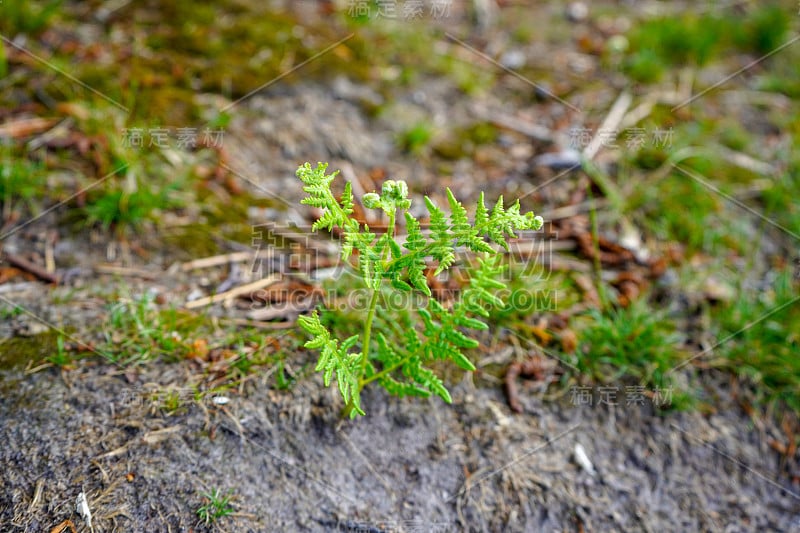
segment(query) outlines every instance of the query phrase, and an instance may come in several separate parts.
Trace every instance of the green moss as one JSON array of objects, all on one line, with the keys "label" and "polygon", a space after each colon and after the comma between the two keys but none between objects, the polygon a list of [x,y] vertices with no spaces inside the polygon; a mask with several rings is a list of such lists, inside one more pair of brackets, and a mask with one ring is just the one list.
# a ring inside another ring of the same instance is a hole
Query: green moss
[{"label": "green moss", "polygon": [[494,143],[497,137],[497,129],[489,123],[483,122],[479,122],[451,132],[447,137],[437,142],[433,146],[433,151],[441,157],[450,160],[455,160],[464,157],[468,157],[472,155],[476,146]]},{"label": "green moss", "polygon": [[199,341],[207,344],[206,339],[212,336],[212,326],[204,316],[173,307],[161,308],[156,304],[152,295],[147,293],[135,299],[127,295],[121,297],[117,303],[110,307],[103,333],[106,338],[98,350],[116,362],[123,364],[132,364],[159,358],[169,361],[176,361],[196,353],[199,349],[195,343]]},{"label": "green moss", "polygon": [[12,38],[20,33],[33,34],[41,32],[57,20],[61,12],[62,0],[46,0],[33,2],[28,0],[6,0],[0,3],[0,32]]},{"label": "green moss", "polygon": [[23,337],[17,336],[0,342],[0,370],[12,369],[21,368],[29,364],[35,363],[46,359],[56,352],[57,348],[57,341],[59,334],[51,329],[46,332],[29,337]]},{"label": "green moss", "polygon": [[[183,0],[142,5],[134,3],[124,8],[128,12],[126,17],[115,22],[115,30],[131,37],[135,49],[132,55],[128,45],[109,44],[108,48],[115,57],[127,57],[124,61],[98,63],[54,56],[50,59],[83,82],[129,107],[131,111],[131,120],[152,126],[186,127],[205,123],[195,100],[196,95],[203,92],[218,94],[236,100],[280,77],[282,83],[330,77],[334,73],[343,73],[354,79],[368,79],[372,62],[364,56],[373,53],[372,43],[364,42],[360,35],[355,35],[337,48],[304,66],[300,75],[288,74],[291,68],[315,56],[326,46],[345,37],[345,33],[327,21],[298,20],[290,11],[283,12],[256,4],[245,7],[238,2],[224,0],[214,4],[200,4]],[[93,98],[80,92],[82,98]]]},{"label": "green moss", "polygon": [[5,50],[5,46],[4,42],[0,41],[0,79],[6,78],[8,72],[8,68],[7,55]]},{"label": "green moss", "polygon": [[498,133],[497,128],[489,122],[478,122],[462,130],[461,135],[465,140],[469,140],[477,145],[489,144],[493,143],[497,139]]},{"label": "green moss", "polygon": [[719,329],[717,337],[728,339],[718,350],[725,358],[715,360],[715,365],[726,368],[742,377],[750,386],[750,391],[757,402],[763,405],[776,403],[795,412],[800,411],[800,337],[800,303],[796,299],[800,285],[791,272],[790,268],[781,273],[770,289],[759,295],[748,294],[740,290],[738,298],[714,317]]},{"label": "green moss", "polygon": [[721,35],[726,28],[725,21],[717,17],[710,15],[699,16],[688,12],[676,17],[664,17],[646,21],[635,26],[629,36],[629,40],[634,50],[641,51],[648,51],[653,56],[671,65],[678,66],[690,63],[701,65],[705,64],[712,56],[715,51]]},{"label": "green moss", "polygon": [[758,89],[764,91],[781,93],[790,98],[796,99],[800,99],[800,69],[796,69],[792,75],[784,75],[769,73],[762,76],[759,80]]},{"label": "green moss", "polygon": [[796,234],[800,234],[800,204],[797,200],[800,196],[800,153],[789,164],[789,168],[775,180],[770,188],[764,191],[762,196],[765,206],[764,215],[777,222]]},{"label": "green moss", "polygon": [[37,200],[42,198],[47,189],[46,170],[44,164],[34,160],[25,158],[19,151],[6,146],[0,146],[0,201],[4,213],[8,213],[21,207],[31,212],[36,212],[38,205]]},{"label": "green moss", "polygon": [[400,134],[398,141],[401,148],[413,154],[417,154],[423,151],[428,145],[433,136],[433,130],[431,125],[426,122],[420,122],[404,132]]},{"label": "green moss", "polygon": [[743,23],[732,25],[732,31],[733,41],[740,49],[760,55],[766,55],[785,43],[785,36],[789,29],[792,18],[797,16],[797,6],[789,4],[790,7],[782,6],[775,2],[765,2],[761,5],[758,5],[748,14]]},{"label": "green moss", "polygon": [[690,253],[701,251],[709,253],[717,253],[728,246],[724,236],[732,229],[724,220],[723,199],[696,181],[682,173],[676,171],[654,185],[648,184],[636,189],[627,199],[628,210],[636,215],[644,225],[660,239],[666,241],[677,241],[686,245]]},{"label": "green moss", "polygon": [[737,122],[730,120],[726,120],[719,123],[720,137],[720,142],[732,150],[743,151],[750,145],[750,136],[746,130]]},{"label": "green moss", "polygon": [[187,258],[195,258],[211,256],[222,253],[222,249],[218,241],[212,237],[216,234],[214,227],[206,224],[189,224],[167,230],[162,234],[162,238],[166,246],[183,252]]},{"label": "green moss", "polygon": [[113,189],[92,199],[90,204],[86,208],[86,224],[91,225],[97,223],[107,230],[112,227],[123,230],[129,228],[136,230],[147,220],[154,220],[157,211],[174,206],[169,199],[167,190],[163,190],[156,193],[147,189],[141,189],[130,193],[117,189]]},{"label": "green moss", "polygon": [[633,163],[638,167],[644,170],[654,170],[662,166],[669,156],[669,155],[663,148],[652,146],[643,146],[638,150],[633,159]]},{"label": "green moss", "polygon": [[625,68],[627,74],[636,81],[642,83],[654,83],[659,81],[663,76],[665,69],[662,59],[657,52],[649,48],[645,48],[634,52],[630,58],[626,61]]},{"label": "green moss", "polygon": [[743,17],[728,11],[698,15],[692,12],[684,12],[678,15],[654,18],[635,25],[628,35],[632,53],[626,63],[626,72],[636,80],[645,83],[657,82],[664,73],[664,66],[680,67],[688,64],[702,66],[726,52],[735,49],[759,55],[765,55],[783,45],[790,25],[791,18],[796,15],[796,8],[781,6],[773,2],[769,2],[764,5],[758,5],[747,11]]}]

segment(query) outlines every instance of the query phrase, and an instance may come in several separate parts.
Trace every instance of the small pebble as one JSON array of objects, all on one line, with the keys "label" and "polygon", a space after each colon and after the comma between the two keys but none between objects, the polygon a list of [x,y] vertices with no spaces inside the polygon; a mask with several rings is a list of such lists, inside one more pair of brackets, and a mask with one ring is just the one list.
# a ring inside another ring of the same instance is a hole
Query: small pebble
[{"label": "small pebble", "polygon": [[594,467],[589,459],[583,446],[579,443],[575,445],[574,452],[574,456],[576,461],[588,474],[592,476],[597,475]]},{"label": "small pebble", "polygon": [[186,300],[187,302],[191,301],[196,300],[205,296],[204,292],[196,288],[195,288],[188,294]]},{"label": "small pebble", "polygon": [[500,63],[505,67],[511,69],[518,69],[522,67],[526,64],[526,58],[524,53],[517,49],[506,51],[500,58]]},{"label": "small pebble", "polygon": [[534,158],[533,163],[536,166],[542,166],[550,168],[554,170],[567,170],[581,165],[581,154],[574,149],[568,148],[568,149],[553,153],[546,153]]},{"label": "small pebble", "polygon": [[606,46],[607,50],[613,53],[622,53],[628,50],[629,46],[629,41],[625,36],[621,35],[614,35],[607,41]]},{"label": "small pebble", "polygon": [[588,6],[583,2],[570,2],[566,9],[566,16],[569,21],[576,23],[584,21],[588,16]]},{"label": "small pebble", "polygon": [[17,334],[18,336],[27,337],[34,337],[46,333],[50,328],[37,320],[31,320],[26,323],[22,327],[18,329]]}]

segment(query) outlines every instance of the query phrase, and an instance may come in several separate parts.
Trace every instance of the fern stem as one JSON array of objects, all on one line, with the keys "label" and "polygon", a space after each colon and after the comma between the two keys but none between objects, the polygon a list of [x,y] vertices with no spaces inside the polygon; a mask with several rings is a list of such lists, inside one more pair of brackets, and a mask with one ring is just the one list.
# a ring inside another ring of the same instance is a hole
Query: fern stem
[{"label": "fern stem", "polygon": [[[365,325],[361,367],[361,377],[365,374],[369,358],[370,343],[372,326],[376,311],[380,289],[373,289],[367,319]],[[395,228],[395,212],[389,213],[389,222],[387,230],[392,238],[394,238]],[[363,389],[364,383],[359,380],[359,392]],[[384,262],[386,253],[385,251],[380,261]]]},{"label": "fern stem", "polygon": [[408,355],[396,364],[386,368],[368,378],[359,381],[359,388],[361,389],[368,384],[379,379],[384,376],[387,375],[401,367],[412,357],[412,355]]},{"label": "fern stem", "polygon": [[389,223],[387,227],[387,230],[392,238],[396,237],[395,236],[395,213],[391,213],[390,215],[389,213]]},{"label": "fern stem", "polygon": [[[361,375],[364,375],[369,358],[370,344],[372,326],[378,302],[379,290],[373,289],[367,318],[365,324],[363,345],[362,350]],[[359,392],[363,389],[363,384],[359,383]]]}]

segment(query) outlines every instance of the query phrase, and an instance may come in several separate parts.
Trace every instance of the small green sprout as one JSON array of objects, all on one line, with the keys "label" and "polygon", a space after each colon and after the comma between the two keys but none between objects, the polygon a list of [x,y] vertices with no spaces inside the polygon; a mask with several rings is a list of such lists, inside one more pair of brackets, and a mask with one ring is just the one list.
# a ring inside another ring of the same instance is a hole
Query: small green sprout
[{"label": "small green sprout", "polygon": [[233,514],[234,510],[230,504],[233,497],[232,490],[223,495],[220,489],[213,489],[211,492],[203,493],[206,503],[197,509],[196,513],[206,526],[217,521],[221,518]]}]

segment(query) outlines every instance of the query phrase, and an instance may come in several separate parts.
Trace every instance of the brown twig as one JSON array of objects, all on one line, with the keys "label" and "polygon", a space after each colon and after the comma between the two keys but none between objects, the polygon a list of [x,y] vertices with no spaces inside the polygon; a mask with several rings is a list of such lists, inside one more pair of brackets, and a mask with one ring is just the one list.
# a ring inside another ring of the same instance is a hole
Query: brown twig
[{"label": "brown twig", "polygon": [[516,132],[536,140],[549,143],[553,143],[553,133],[546,127],[509,115],[485,110],[482,114],[483,118],[487,119],[495,126]]},{"label": "brown twig", "polygon": [[125,267],[107,264],[99,264],[94,266],[94,271],[99,274],[106,274],[133,277],[139,277],[148,280],[153,280],[159,278],[159,273],[142,269]]},{"label": "brown twig", "polygon": [[39,279],[54,284],[58,284],[59,280],[59,276],[57,274],[48,272],[45,268],[35,264],[20,256],[6,252],[2,252],[6,260],[9,264],[32,274]]}]

